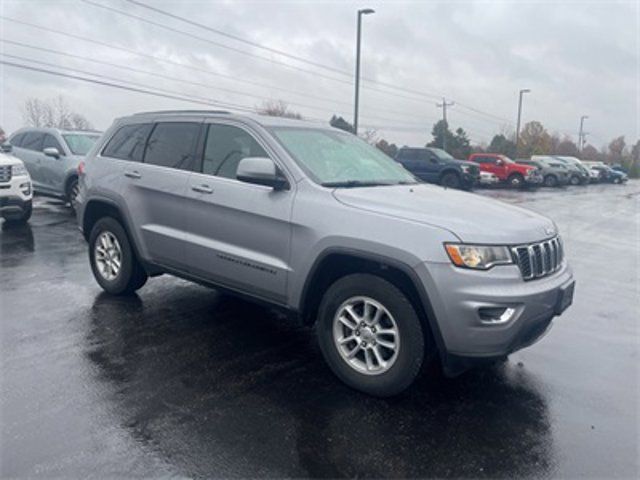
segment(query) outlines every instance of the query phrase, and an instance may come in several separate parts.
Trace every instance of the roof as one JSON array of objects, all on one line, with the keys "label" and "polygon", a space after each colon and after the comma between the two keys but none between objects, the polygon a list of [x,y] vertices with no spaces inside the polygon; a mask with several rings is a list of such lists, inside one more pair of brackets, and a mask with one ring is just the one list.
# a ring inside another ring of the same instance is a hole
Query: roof
[{"label": "roof", "polygon": [[96,134],[100,135],[104,132],[97,130],[86,130],[62,129],[50,127],[31,127],[27,126],[19,129],[12,134],[12,136],[18,133],[32,132],[47,133],[55,133],[57,132],[61,134]]}]

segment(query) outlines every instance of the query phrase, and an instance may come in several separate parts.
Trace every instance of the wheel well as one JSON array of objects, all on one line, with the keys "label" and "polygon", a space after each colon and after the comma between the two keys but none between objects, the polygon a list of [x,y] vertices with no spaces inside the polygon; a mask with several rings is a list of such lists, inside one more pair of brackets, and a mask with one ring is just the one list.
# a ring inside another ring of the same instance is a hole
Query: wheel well
[{"label": "wheel well", "polygon": [[318,266],[313,270],[312,277],[306,286],[303,294],[302,313],[302,321],[309,326],[315,323],[318,311],[324,292],[336,281],[340,278],[353,273],[367,273],[379,276],[393,284],[407,296],[416,310],[422,322],[426,336],[430,342],[433,337],[425,308],[415,284],[407,273],[400,268],[389,264],[382,260],[375,260],[359,257],[355,255],[340,253],[332,253],[323,258]]},{"label": "wheel well", "polygon": [[108,203],[94,200],[89,202],[84,210],[83,223],[82,222],[84,238],[88,240],[92,229],[96,222],[101,218],[108,216],[114,218],[120,222],[126,230],[122,217],[118,209],[114,206]]}]

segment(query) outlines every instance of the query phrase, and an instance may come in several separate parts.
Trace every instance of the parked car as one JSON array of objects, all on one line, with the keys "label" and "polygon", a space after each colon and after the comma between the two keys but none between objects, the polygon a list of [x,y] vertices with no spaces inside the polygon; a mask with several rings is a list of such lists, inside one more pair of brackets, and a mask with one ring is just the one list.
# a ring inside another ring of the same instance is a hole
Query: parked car
[{"label": "parked car", "polygon": [[488,172],[481,171],[480,174],[479,184],[483,186],[490,187],[492,187],[498,184],[499,184],[500,180],[499,179],[495,174]]},{"label": "parked car", "polygon": [[0,213],[6,222],[27,222],[31,216],[32,210],[32,186],[30,177],[22,161],[12,155],[8,154],[9,148],[5,147],[0,154]]},{"label": "parked car", "polygon": [[560,162],[567,166],[569,173],[569,183],[574,186],[581,185],[585,185],[589,183],[591,178],[587,168],[580,160],[575,157],[567,156],[532,156],[532,160],[541,159],[548,159],[545,161]]},{"label": "parked car", "polygon": [[335,374],[348,385],[373,395],[386,396],[399,393],[412,383],[424,362],[438,355],[448,375],[453,375],[478,362],[491,361],[533,343],[572,302],[574,282],[555,223],[537,213],[469,193],[420,183],[394,160],[350,133],[298,120],[222,113],[189,111],[139,114],[117,120],[88,156],[81,171],[77,220],[89,244],[89,261],[97,283],[113,295],[129,294],[141,288],[150,276],[169,273],[271,305],[315,327],[322,354]]},{"label": "parked car", "polygon": [[516,163],[523,165],[528,165],[539,169],[543,179],[543,185],[547,187],[557,187],[566,185],[569,181],[569,175],[567,167],[562,163],[550,161],[538,160],[517,159]]},{"label": "parked car", "polygon": [[77,166],[100,136],[100,132],[92,131],[80,131],[62,130],[51,128],[28,128],[20,129],[12,135],[9,140],[13,148],[14,155],[23,161],[32,178],[34,191],[39,194],[52,196],[65,199],[74,209],[78,188],[78,177]]},{"label": "parked car", "polygon": [[515,188],[526,186],[536,186],[541,184],[543,180],[540,172],[538,168],[530,166],[517,164],[512,160],[504,155],[488,153],[478,153],[470,155],[469,160],[479,164],[480,170],[495,174],[500,180]]},{"label": "parked car", "polygon": [[619,184],[623,183],[628,181],[628,177],[626,173],[621,172],[617,171],[606,165],[593,165],[590,169],[600,172],[602,181],[610,183]]},{"label": "parked car", "polygon": [[629,172],[628,171],[626,168],[619,164],[610,165],[612,166],[610,167],[614,170],[628,175]]},{"label": "parked car", "polygon": [[402,147],[395,156],[396,160],[417,177],[424,181],[441,185],[446,187],[455,188],[471,189],[479,180],[479,169],[477,165],[471,162],[457,160],[445,151],[438,148],[420,148]]}]

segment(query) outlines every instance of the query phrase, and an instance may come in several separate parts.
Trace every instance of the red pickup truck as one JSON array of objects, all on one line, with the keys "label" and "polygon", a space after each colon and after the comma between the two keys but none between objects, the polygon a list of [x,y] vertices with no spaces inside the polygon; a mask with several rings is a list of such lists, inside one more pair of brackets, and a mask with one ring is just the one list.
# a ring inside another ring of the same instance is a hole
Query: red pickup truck
[{"label": "red pickup truck", "polygon": [[528,185],[539,185],[543,181],[542,176],[537,168],[532,166],[518,164],[504,155],[488,153],[471,154],[468,160],[477,163],[482,171],[493,173],[499,178],[501,182],[505,182],[509,185],[516,188]]}]

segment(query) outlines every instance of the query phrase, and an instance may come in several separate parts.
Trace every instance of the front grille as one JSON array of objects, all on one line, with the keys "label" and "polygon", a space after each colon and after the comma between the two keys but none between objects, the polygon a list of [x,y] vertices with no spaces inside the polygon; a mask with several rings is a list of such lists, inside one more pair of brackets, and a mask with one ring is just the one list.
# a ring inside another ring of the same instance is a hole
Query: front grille
[{"label": "front grille", "polygon": [[12,177],[12,169],[10,165],[8,166],[0,166],[0,183],[6,183],[10,181]]},{"label": "front grille", "polygon": [[478,176],[479,174],[479,167],[475,166],[476,165],[472,165],[470,166],[469,167],[469,173],[474,176]]},{"label": "front grille", "polygon": [[520,270],[524,280],[531,280],[547,276],[558,270],[561,266],[564,256],[562,243],[559,237],[554,238],[541,242],[532,244],[517,246],[512,248],[512,252],[514,259]]}]

